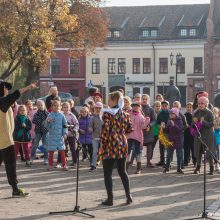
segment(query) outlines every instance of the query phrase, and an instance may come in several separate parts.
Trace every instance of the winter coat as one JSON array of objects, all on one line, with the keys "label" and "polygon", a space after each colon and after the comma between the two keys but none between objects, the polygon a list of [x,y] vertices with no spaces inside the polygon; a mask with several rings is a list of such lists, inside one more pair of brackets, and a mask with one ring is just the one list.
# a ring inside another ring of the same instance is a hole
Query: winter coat
[{"label": "winter coat", "polygon": [[104,159],[115,159],[126,158],[128,154],[128,146],[127,141],[126,134],[131,132],[132,130],[132,125],[131,120],[129,114],[123,111],[120,110],[114,115],[108,112],[104,112],[103,115],[102,119],[103,121],[101,135],[101,143],[102,147],[100,149],[100,156]]},{"label": "winter coat", "polygon": [[174,121],[174,127],[171,123],[171,120],[168,121],[166,126],[164,130],[168,135],[168,137],[169,141],[173,142],[173,147],[176,149],[183,148],[183,144],[181,140],[183,127],[183,123],[181,117],[177,116],[176,117],[175,119],[171,119]]},{"label": "winter coat", "polygon": [[[32,109],[27,112],[28,113],[28,117],[29,117],[32,123],[34,116],[37,111],[34,109]],[[31,138],[34,139],[35,135],[35,131],[34,133],[35,129],[35,125],[32,124],[32,127],[30,132],[31,134]]]},{"label": "winter coat", "polygon": [[131,132],[126,135],[127,137],[127,139],[132,139],[136,140],[141,143],[141,147],[143,144],[143,139],[144,141],[143,133],[143,129],[146,129],[150,122],[150,119],[143,116],[141,112],[137,112],[131,111],[130,114],[130,116],[132,124],[133,129],[132,132]]},{"label": "winter coat", "polygon": [[156,123],[157,125],[161,125],[161,122],[164,122],[166,124],[168,122],[169,118],[169,111],[167,110],[161,110],[158,115],[157,118]]},{"label": "winter coat", "polygon": [[91,116],[90,124],[89,125],[89,129],[92,133],[93,140],[94,139],[100,139],[101,131],[102,123],[102,119],[100,115],[97,115],[93,114],[95,115]]},{"label": "winter coat", "polygon": [[143,131],[144,140],[143,143],[153,143],[154,141],[154,134],[153,125],[155,124],[156,120],[156,115],[154,110],[151,106],[147,105],[142,105],[142,110],[145,116],[146,116],[150,118],[149,131],[145,129]]},{"label": "winter coat", "polygon": [[[200,122],[201,118],[205,118],[204,119],[202,122],[202,126],[200,130],[201,136],[201,138],[204,142],[209,148],[210,150],[214,152],[214,128],[213,130],[214,122],[214,117],[212,111],[207,108],[202,110],[197,109],[194,113],[193,117],[197,117]],[[201,143],[199,139],[198,138],[194,138],[194,146],[195,156],[199,155],[201,151]],[[207,154],[207,158],[210,158],[210,154]]]},{"label": "winter coat", "polygon": [[[67,126],[67,122],[65,116],[60,112],[50,112],[45,122],[45,126],[48,130],[48,137],[47,141],[48,145],[48,151],[64,150],[65,148],[64,139],[64,135],[68,134],[67,133],[67,128],[64,128]],[[51,122],[48,122],[48,118],[52,119],[51,120]]]},{"label": "winter coat", "polygon": [[188,143],[192,141],[193,141],[193,137],[190,132],[190,127],[192,124],[193,117],[191,113],[186,112],[184,115],[186,119],[188,126],[184,131],[184,141]]},{"label": "winter coat", "polygon": [[45,128],[45,124],[44,123],[46,119],[47,118],[49,113],[45,110],[41,111],[43,110],[38,110],[35,114],[33,118],[33,121],[32,122],[35,126],[35,133],[45,134],[49,131]]},{"label": "winter coat", "polygon": [[68,126],[69,125],[74,125],[74,127],[72,128],[68,128],[68,132],[67,136],[69,137],[73,137],[73,133],[75,132],[75,134],[78,133],[79,127],[79,123],[76,117],[72,112],[67,112],[69,113],[65,114],[64,115],[67,121]]},{"label": "winter coat", "polygon": [[[91,118],[92,117],[89,116],[85,117],[80,117],[79,120],[79,140],[81,144],[92,144],[92,133],[93,132],[89,131],[89,126]],[[85,132],[84,134],[80,131],[81,129]]]},{"label": "winter coat", "polygon": [[215,129],[214,134],[215,139],[215,143],[216,145],[220,145],[220,128],[216,128],[218,129]]},{"label": "winter coat", "polygon": [[[31,135],[30,130],[31,132],[32,125],[31,121],[29,117],[25,115],[17,115],[15,119],[15,128],[13,133],[13,137],[15,142],[23,143],[27,143],[31,141]],[[26,126],[27,127],[23,127],[22,124],[25,124]]]}]

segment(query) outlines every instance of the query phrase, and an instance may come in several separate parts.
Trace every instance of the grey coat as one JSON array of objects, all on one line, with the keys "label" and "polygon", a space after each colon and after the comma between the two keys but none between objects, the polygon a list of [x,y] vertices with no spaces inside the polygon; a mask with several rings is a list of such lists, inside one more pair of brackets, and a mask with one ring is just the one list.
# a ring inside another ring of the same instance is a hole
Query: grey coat
[{"label": "grey coat", "polygon": [[[210,110],[206,108],[207,109],[201,110],[197,109],[194,113],[193,117],[197,117],[200,121],[203,116],[204,120],[202,123],[202,126],[200,131],[201,135],[201,139],[206,143],[210,150],[214,152],[214,131],[213,133],[214,119],[213,114]],[[195,156],[199,155],[201,151],[201,144],[199,139],[198,138],[194,138],[194,148]],[[207,151],[207,158],[208,160],[211,156]]]}]

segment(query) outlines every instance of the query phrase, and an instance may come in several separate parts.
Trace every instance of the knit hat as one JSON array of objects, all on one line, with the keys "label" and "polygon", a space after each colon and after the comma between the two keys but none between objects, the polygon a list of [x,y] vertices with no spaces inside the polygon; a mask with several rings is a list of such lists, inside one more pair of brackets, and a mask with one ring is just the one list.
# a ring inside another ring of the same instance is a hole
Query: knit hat
[{"label": "knit hat", "polygon": [[133,101],[131,105],[131,107],[135,106],[139,106],[140,108],[141,104],[139,102],[135,101]]},{"label": "knit hat", "polygon": [[96,102],[94,106],[96,108],[103,108],[103,104],[100,102]]},{"label": "knit hat", "polygon": [[177,116],[179,116],[179,109],[177,108],[172,108],[170,111],[170,113],[172,113],[176,115]]},{"label": "knit hat", "polygon": [[198,95],[197,93],[197,98],[203,97],[207,97],[208,99],[208,95],[209,96],[207,92],[204,91],[200,92]]},{"label": "knit hat", "polygon": [[102,94],[98,92],[95,92],[95,94],[94,92],[92,96],[94,97],[99,96],[97,97],[103,98]]},{"label": "knit hat", "polygon": [[161,102],[161,106],[163,104],[169,105],[169,102],[166,100],[165,100]]},{"label": "knit hat", "polygon": [[198,99],[198,103],[203,103],[207,105],[208,105],[209,101],[209,99],[207,97],[203,96]]}]

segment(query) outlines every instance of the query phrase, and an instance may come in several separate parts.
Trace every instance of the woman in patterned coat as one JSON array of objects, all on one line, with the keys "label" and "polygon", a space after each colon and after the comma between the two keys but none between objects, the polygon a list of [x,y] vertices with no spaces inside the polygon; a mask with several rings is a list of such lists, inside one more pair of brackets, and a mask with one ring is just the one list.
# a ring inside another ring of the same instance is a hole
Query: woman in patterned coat
[{"label": "woman in patterned coat", "polygon": [[128,154],[128,146],[126,136],[126,134],[132,131],[132,126],[131,121],[129,116],[126,112],[122,111],[123,105],[123,95],[118,91],[109,94],[108,104],[111,109],[104,109],[103,118],[103,122],[101,134],[101,151],[100,153],[103,160],[104,179],[108,197],[102,204],[104,205],[111,206],[113,205],[112,178],[112,172],[114,164],[116,161],[119,175],[121,178],[125,191],[127,199],[127,204],[132,203],[132,198],[130,194],[130,187],[128,175],[126,171],[126,158]]}]

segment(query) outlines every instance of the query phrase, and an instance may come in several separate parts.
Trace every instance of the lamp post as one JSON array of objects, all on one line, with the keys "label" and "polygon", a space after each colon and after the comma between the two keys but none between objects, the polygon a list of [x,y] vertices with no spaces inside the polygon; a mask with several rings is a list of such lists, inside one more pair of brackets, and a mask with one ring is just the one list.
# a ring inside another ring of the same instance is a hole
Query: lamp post
[{"label": "lamp post", "polygon": [[178,80],[177,76],[178,72],[178,66],[180,65],[182,58],[182,54],[181,53],[177,53],[175,57],[176,59],[174,64],[174,56],[171,51],[170,58],[170,64],[171,66],[175,65],[176,67],[176,80],[175,78],[176,83],[175,83],[177,87],[178,85]]}]

